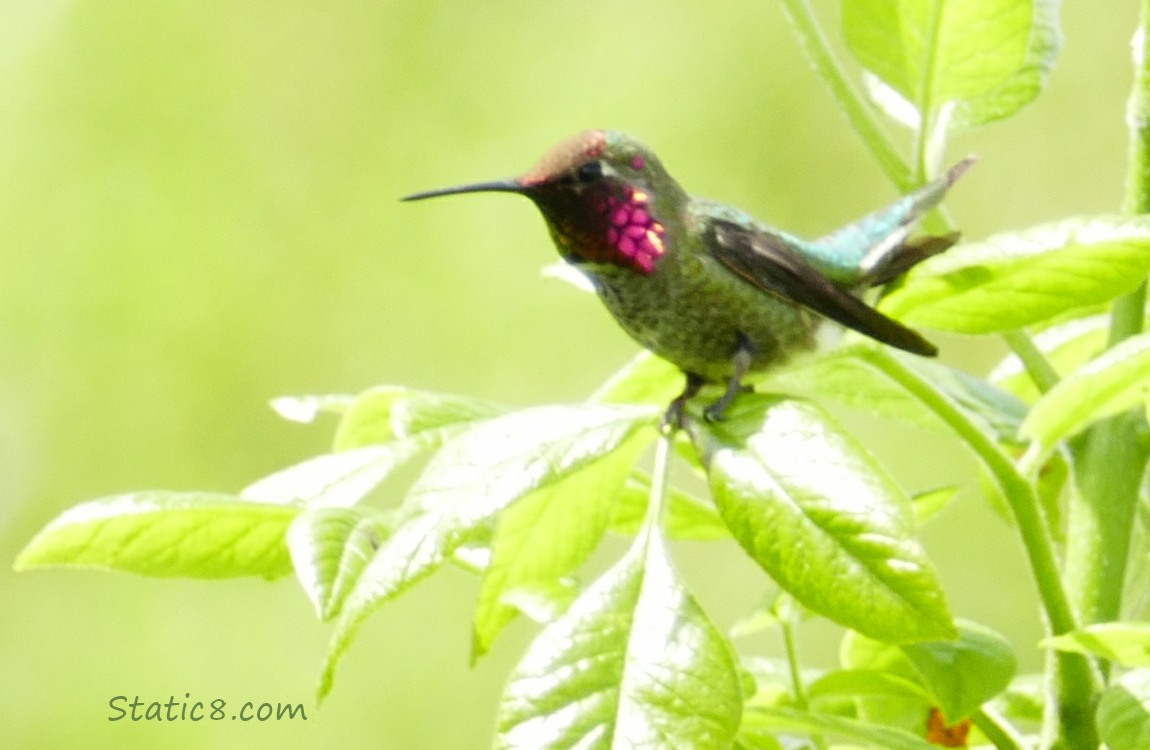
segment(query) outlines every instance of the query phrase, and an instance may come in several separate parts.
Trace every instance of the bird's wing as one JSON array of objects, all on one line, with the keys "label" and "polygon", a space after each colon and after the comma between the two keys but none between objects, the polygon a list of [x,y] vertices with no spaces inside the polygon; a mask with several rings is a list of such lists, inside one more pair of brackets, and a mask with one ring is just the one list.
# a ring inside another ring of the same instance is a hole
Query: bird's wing
[{"label": "bird's wing", "polygon": [[756,288],[804,306],[843,325],[889,345],[923,356],[936,356],[937,348],[919,334],[873,309],[823,275],[783,238],[746,228],[725,220],[714,220],[709,224],[715,242],[707,243],[708,252],[727,269]]}]

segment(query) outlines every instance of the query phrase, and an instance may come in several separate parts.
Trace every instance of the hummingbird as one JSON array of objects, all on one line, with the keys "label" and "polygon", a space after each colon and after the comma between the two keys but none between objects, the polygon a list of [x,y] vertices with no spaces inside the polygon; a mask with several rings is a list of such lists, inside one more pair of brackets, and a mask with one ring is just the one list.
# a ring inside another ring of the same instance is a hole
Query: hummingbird
[{"label": "hummingbird", "polygon": [[858,297],[866,288],[891,282],[920,261],[955,244],[958,234],[909,238],[916,221],[941,202],[947,190],[973,163],[973,157],[959,162],[938,179],[888,205],[818,240],[805,240],[768,225],[729,205],[687,194],[648,147],[632,136],[612,130],[588,129],[552,147],[532,169],[516,178],[481,182],[411,194],[401,200],[410,201],[463,193],[502,192],[527,196],[540,210],[560,256],[587,278],[620,326],[639,344],[680,368],[687,378],[684,390],[669,406],[663,423],[681,427],[686,404],[709,382],[726,386],[723,395],[704,409],[704,418],[718,422],[737,395],[745,390],[744,377],[779,365],[793,354],[815,348],[817,327],[827,318],[888,345],[922,356],[936,356],[937,348],[917,332],[871,308]]}]

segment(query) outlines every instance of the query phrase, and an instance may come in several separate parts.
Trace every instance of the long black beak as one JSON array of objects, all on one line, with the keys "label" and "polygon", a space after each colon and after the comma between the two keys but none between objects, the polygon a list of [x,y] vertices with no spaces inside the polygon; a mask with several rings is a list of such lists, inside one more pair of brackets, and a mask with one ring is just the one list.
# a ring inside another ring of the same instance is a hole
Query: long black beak
[{"label": "long black beak", "polygon": [[412,201],[447,195],[481,192],[503,192],[522,193],[526,190],[518,181],[511,179],[476,183],[439,189],[416,193],[403,197],[401,201]]}]

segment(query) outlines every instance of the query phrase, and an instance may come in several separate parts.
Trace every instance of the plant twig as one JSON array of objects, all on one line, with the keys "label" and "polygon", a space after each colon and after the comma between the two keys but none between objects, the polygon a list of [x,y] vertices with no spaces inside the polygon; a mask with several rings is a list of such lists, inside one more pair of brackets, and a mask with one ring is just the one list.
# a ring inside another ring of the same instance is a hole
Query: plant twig
[{"label": "plant twig", "polygon": [[[1142,477],[1150,453],[1145,434],[1145,420],[1140,412],[1130,412],[1099,422],[1071,444],[1078,492],[1071,494],[1067,517],[1077,531],[1070,536],[1066,554],[1066,582],[1084,623],[1113,620],[1121,616],[1123,589]],[[1129,215],[1150,213],[1150,62],[1147,58],[1147,36],[1150,31],[1150,0],[1143,0],[1134,47],[1135,78],[1128,103],[1129,141],[1127,175],[1123,208]],[[1142,332],[1146,299],[1145,282],[1136,291],[1115,301],[1111,309],[1109,347]]]},{"label": "plant twig", "polygon": [[1040,392],[1044,393],[1051,389],[1060,380],[1060,376],[1046,357],[1026,331],[1019,329],[1002,333],[1004,339],[1013,352],[1019,359],[1027,373]]},{"label": "plant twig", "polygon": [[[802,670],[792,621],[790,617],[780,617],[779,619],[788,665],[791,675],[792,689],[796,707],[805,711],[809,709],[809,702],[802,676]],[[826,740],[822,735],[812,734],[811,739],[818,750],[827,750]]]},{"label": "plant twig", "polygon": [[803,48],[813,66],[825,82],[852,125],[874,155],[889,178],[905,193],[917,186],[912,171],[881,125],[873,108],[861,94],[846,73],[815,16],[807,0],[782,0],[782,5]]},{"label": "plant twig", "polygon": [[666,503],[670,466],[670,456],[675,433],[675,429],[665,429],[660,431],[660,435],[656,445],[656,449],[653,470],[650,482],[650,491],[647,511],[644,519],[641,533],[645,537],[658,530],[662,522]]},{"label": "plant twig", "polygon": [[1000,714],[985,706],[976,711],[972,718],[973,722],[992,743],[997,750],[1029,750],[1030,746],[1020,735]]},{"label": "plant twig", "polygon": [[[987,434],[965,416],[952,400],[883,349],[864,350],[867,361],[918,399],[952,429],[993,475],[1015,518],[1047,618],[1049,629],[1055,634],[1066,633],[1077,628],[1076,618],[1062,580],[1050,533],[1041,512],[1033,485],[1020,473],[1015,465]],[[1059,722],[1067,748],[1078,750],[1094,749],[1096,745],[1092,718],[1097,682],[1091,663],[1083,655],[1059,652],[1056,657],[1056,711],[1052,712]]]}]

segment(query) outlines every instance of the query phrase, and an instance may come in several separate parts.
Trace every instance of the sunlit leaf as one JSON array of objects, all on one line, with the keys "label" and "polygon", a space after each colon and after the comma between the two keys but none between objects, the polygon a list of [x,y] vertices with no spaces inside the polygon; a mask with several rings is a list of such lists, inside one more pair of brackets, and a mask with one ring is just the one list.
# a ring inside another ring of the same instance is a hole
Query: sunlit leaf
[{"label": "sunlit leaf", "polygon": [[362,508],[320,508],[301,513],[290,526],[287,538],[294,569],[302,587],[315,607],[320,618],[326,621],[338,614],[343,602],[374,552],[390,532],[387,516],[379,511]]},{"label": "sunlit leaf", "polygon": [[387,443],[398,437],[391,424],[391,414],[394,404],[399,400],[409,395],[412,391],[406,387],[391,385],[381,385],[369,389],[357,395],[353,402],[346,407],[337,429],[334,444],[335,450],[340,451],[370,445]]},{"label": "sunlit leaf", "polygon": [[355,400],[355,396],[347,394],[324,394],[322,395],[301,395],[277,397],[271,401],[272,409],[283,418],[292,421],[303,423],[312,423],[322,413],[341,415],[348,409]]},{"label": "sunlit leaf", "polygon": [[906,680],[920,687],[918,691],[907,690],[904,686],[885,695],[881,691],[873,695],[860,693],[862,713],[870,719],[911,729],[921,727],[927,709],[939,709],[947,722],[952,724],[973,715],[983,704],[1005,691],[1016,673],[1016,658],[1012,647],[1003,637],[983,626],[961,619],[957,623],[959,634],[958,639],[908,644],[897,646],[853,635],[844,642],[842,660],[850,672],[879,673],[896,680],[895,686]]},{"label": "sunlit leaf", "polygon": [[1142,334],[1124,340],[1062,379],[1035,403],[1020,429],[1021,434],[1035,441],[1044,453],[1058,441],[1083,429],[1099,419],[1119,413],[1142,403],[1150,383],[1150,334]]},{"label": "sunlit leaf", "polygon": [[300,508],[246,501],[230,495],[212,493],[149,491],[107,497],[83,503],[64,512],[45,527],[21,552],[15,563],[17,569],[64,566],[114,570],[161,577],[219,578],[256,575],[274,579],[292,570],[284,535]]},{"label": "sunlit leaf", "polygon": [[828,672],[811,683],[807,691],[811,700],[816,701],[827,698],[860,697],[910,699],[930,705],[931,695],[921,684],[901,676],[880,670],[856,669],[845,669]]},{"label": "sunlit leaf", "polygon": [[924,491],[914,494],[911,498],[914,510],[915,526],[922,526],[937,515],[950,504],[957,494],[959,488],[951,486]]},{"label": "sunlit leaf", "polygon": [[886,750],[938,750],[937,746],[930,744],[926,740],[907,731],[840,716],[804,711],[792,708],[754,705],[745,711],[740,735],[747,734],[752,736],[760,732],[801,732],[811,735],[836,737],[869,747],[880,747]]},{"label": "sunlit leaf", "polygon": [[[1059,54],[1062,42],[1059,21],[1059,0],[1026,0],[1031,7],[1028,49],[1023,63],[1002,83],[979,95],[955,100],[950,111],[949,126],[969,128],[987,124],[1010,116],[1036,99],[1042,90]],[[922,126],[922,118],[917,103],[922,97],[914,96],[914,103],[878,76],[864,70],[863,82],[870,97],[874,103],[896,121],[916,130]]]},{"label": "sunlit leaf", "polygon": [[1027,413],[1025,404],[1009,393],[961,370],[927,359],[899,353],[891,353],[902,365],[916,374],[948,398],[967,419],[984,428],[1001,441],[1010,441],[1016,438],[1018,428]]},{"label": "sunlit leaf", "polygon": [[1002,84],[980,96],[959,101],[953,115],[954,124],[965,127],[975,127],[1008,117],[1036,99],[1041,92],[1060,52],[1062,41],[1059,20],[1060,0],[1027,0],[1032,12],[1027,53],[1022,66]]},{"label": "sunlit leaf", "polygon": [[[390,425],[397,437],[410,438],[444,428],[473,423],[501,415],[507,411],[504,407],[482,399],[454,394],[443,394],[419,391],[410,393],[394,402],[390,410]],[[351,429],[353,423],[349,421],[347,428]]]},{"label": "sunlit leaf", "polygon": [[820,401],[828,399],[865,412],[935,430],[946,430],[945,425],[902,387],[894,383],[857,354],[858,345],[844,345],[816,356],[802,359],[792,365],[784,366],[769,374],[766,381],[769,388],[806,395]]},{"label": "sunlit leaf", "polygon": [[512,675],[501,704],[497,724],[496,748],[538,750],[656,747],[730,748],[738,727],[742,704],[740,682],[728,644],[676,577],[658,534],[640,538],[628,554],[579,598],[564,616],[547,627],[534,641]]},{"label": "sunlit leaf", "polygon": [[606,532],[614,504],[640,452],[647,445],[643,435],[636,435],[589,467],[533,492],[501,513],[491,545],[492,557],[483,577],[474,618],[472,656],[473,662],[486,653],[503,627],[514,617],[517,609],[504,599],[508,592],[549,590],[581,564],[596,547]]},{"label": "sunlit leaf", "polygon": [[570,406],[537,407],[478,422],[446,443],[430,461],[406,498],[396,530],[376,552],[345,603],[329,651],[319,691],[321,697],[330,690],[335,666],[359,625],[374,609],[438,567],[456,548],[487,528],[492,518],[510,504],[585,469],[593,471],[595,463],[627,442],[636,432],[655,423],[659,410],[651,408],[587,404]]},{"label": "sunlit leaf", "polygon": [[952,637],[955,633],[938,576],[914,537],[909,500],[869,453],[820,409],[806,402],[750,395],[737,401],[726,422],[704,426],[694,422],[695,439],[708,464],[712,490],[723,519],[748,554],[804,606],[858,631],[892,642],[908,642]]},{"label": "sunlit leaf", "polygon": [[263,478],[240,491],[241,498],[258,502],[301,505],[312,507],[349,507],[359,502],[397,468],[424,452],[429,447],[414,440],[396,440],[383,445],[374,445],[315,457]]},{"label": "sunlit leaf", "polygon": [[685,387],[685,379],[680,369],[663,359],[645,350],[638,354],[597,389],[589,400],[598,402],[613,403],[649,404],[666,407]]},{"label": "sunlit leaf", "polygon": [[[667,491],[667,499],[664,524],[665,533],[672,539],[710,540],[730,538],[730,532],[726,527],[713,504],[671,486]],[[638,472],[633,472],[612,508],[611,530],[619,534],[632,535],[638,533],[647,512],[650,489],[649,477]]]},{"label": "sunlit leaf", "polygon": [[1150,746],[1150,669],[1137,669],[1123,675],[1112,685],[1104,690],[1096,711],[1096,717],[1099,733],[1108,750],[1144,750]]},{"label": "sunlit leaf", "polygon": [[[1074,319],[1047,328],[1033,336],[1033,342],[1058,374],[1064,377],[1105,349],[1108,339],[1110,322],[1108,315],[1093,315]],[[1011,353],[990,371],[987,379],[1029,403],[1033,403],[1042,395],[1016,355]]]},{"label": "sunlit leaf", "polygon": [[782,623],[783,619],[777,609],[778,595],[777,591],[775,595],[767,597],[749,612],[741,617],[733,623],[729,631],[730,636],[735,637],[745,636],[779,627]]},{"label": "sunlit leaf", "polygon": [[1044,716],[1047,697],[1046,681],[1043,675],[1033,673],[1020,676],[1014,679],[1004,692],[993,700],[992,704],[1001,714],[1014,721],[1038,724]]},{"label": "sunlit leaf", "polygon": [[510,606],[536,623],[543,624],[552,622],[565,612],[581,592],[580,584],[573,578],[564,578],[545,581],[533,581],[529,584],[505,590],[500,597],[501,602]]},{"label": "sunlit leaf", "polygon": [[1088,654],[1106,659],[1126,667],[1150,667],[1150,623],[1140,622],[1108,622],[1092,624],[1066,634],[1045,639],[1041,645],[1062,651]]},{"label": "sunlit leaf", "polygon": [[901,728],[906,731],[919,733],[923,731],[926,717],[935,702],[928,689],[922,676],[904,651],[895,644],[884,643],[861,635],[856,632],[848,632],[844,636],[839,652],[840,663],[848,672],[874,672],[919,686],[919,691],[895,690],[873,694],[863,693],[858,694],[855,701],[859,717],[876,724]]},{"label": "sunlit leaf", "polygon": [[[798,392],[820,401],[832,401],[882,417],[908,422],[929,429],[950,432],[950,428],[916,398],[869,363],[865,355],[874,345],[868,343],[852,343],[772,373],[767,381],[771,388]],[[957,369],[919,357],[892,355],[946,393],[964,412],[984,423],[997,435],[1013,437],[1026,413],[1025,404],[1001,389]]]},{"label": "sunlit leaf", "polygon": [[360,394],[346,410],[337,429],[334,445],[337,452],[365,446],[383,444],[398,439],[419,437],[430,445],[436,445],[452,433],[446,428],[455,427],[498,415],[504,411],[501,407],[480,399],[452,394],[442,394],[387,385],[375,387]]},{"label": "sunlit leaf", "polygon": [[1014,677],[1017,665],[1013,648],[1002,636],[983,626],[967,621],[958,621],[959,636],[957,640],[904,644],[901,648],[914,665],[933,698],[932,705],[940,709],[949,723],[972,716],[980,706],[1003,691]]},{"label": "sunlit leaf", "polygon": [[1035,324],[1073,309],[1104,302],[1134,290],[1150,271],[1150,217],[1099,217],[1072,219],[1019,232],[998,235],[982,242],[963,243],[912,268],[902,286],[885,297],[880,308],[909,325],[975,334],[1007,331]]},{"label": "sunlit leaf", "polygon": [[936,110],[945,103],[987,96],[1004,86],[1027,63],[1032,23],[1031,2],[1027,0],[882,0],[878,2],[843,2],[843,25],[848,47],[861,64],[915,105],[920,112]]}]

